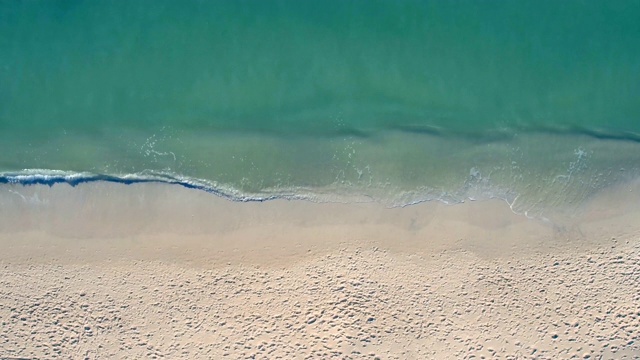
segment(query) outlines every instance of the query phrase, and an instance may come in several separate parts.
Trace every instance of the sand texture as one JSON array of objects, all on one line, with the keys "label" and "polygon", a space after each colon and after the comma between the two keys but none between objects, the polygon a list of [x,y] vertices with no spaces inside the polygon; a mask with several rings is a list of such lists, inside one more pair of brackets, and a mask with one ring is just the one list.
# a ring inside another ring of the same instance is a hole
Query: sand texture
[{"label": "sand texture", "polygon": [[[44,229],[25,219],[30,216],[13,203],[23,221],[0,235],[0,359],[131,359],[154,358],[183,359],[491,359],[640,359],[640,233],[627,227],[631,213],[594,217],[599,205],[582,212],[591,222],[565,230],[548,224],[534,225],[509,212],[504,204],[474,204],[446,207],[382,210],[366,207],[286,203],[267,205],[214,203],[228,218],[224,230],[205,229],[196,234],[178,230],[164,220],[164,228],[148,218],[135,220],[142,225],[135,234],[106,236],[95,218],[79,218],[94,223],[74,238],[65,232],[78,217],[56,218]],[[110,216],[131,216],[97,209],[91,199],[84,197],[84,213],[103,219],[102,225],[117,227]],[[39,199],[49,204],[57,202],[54,192],[63,190],[32,187]],[[193,206],[199,202],[186,190],[178,195]],[[248,226],[235,226],[231,220],[242,214]],[[539,242],[512,240],[519,234],[526,240],[532,231]],[[188,220],[171,215],[191,228],[201,220]],[[165,196],[176,212],[177,199]],[[617,232],[604,238],[600,231]],[[575,234],[598,234],[588,239]],[[197,213],[209,214],[200,206]],[[86,231],[103,234],[89,236]]]}]

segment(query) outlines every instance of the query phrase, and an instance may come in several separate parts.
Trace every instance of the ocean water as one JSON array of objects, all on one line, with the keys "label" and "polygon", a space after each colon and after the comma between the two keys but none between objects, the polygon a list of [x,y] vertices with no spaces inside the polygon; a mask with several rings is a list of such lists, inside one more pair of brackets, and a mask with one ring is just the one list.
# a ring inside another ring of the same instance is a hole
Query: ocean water
[{"label": "ocean water", "polygon": [[505,199],[515,212],[544,217],[551,209],[577,205],[606,188],[640,176],[640,1],[410,1],[341,0],[315,1],[132,1],[0,1],[0,183],[80,183],[90,181],[140,182],[153,181],[168,182],[212,192],[232,200],[250,201],[284,197],[323,201],[377,201],[389,206],[404,206],[424,201],[458,202],[489,198]]}]

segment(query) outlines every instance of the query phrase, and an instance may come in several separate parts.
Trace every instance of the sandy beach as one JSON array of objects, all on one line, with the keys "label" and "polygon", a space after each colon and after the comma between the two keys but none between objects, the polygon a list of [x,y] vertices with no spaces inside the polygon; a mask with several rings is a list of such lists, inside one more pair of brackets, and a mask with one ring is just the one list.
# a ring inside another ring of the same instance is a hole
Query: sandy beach
[{"label": "sandy beach", "polygon": [[640,0],[599,1],[579,0],[545,1],[181,0],[57,1],[0,0],[0,360],[280,359],[455,360],[461,359],[640,360],[640,16]]},{"label": "sandy beach", "polygon": [[602,194],[578,209],[550,220],[533,220],[513,213],[504,201],[469,202],[456,205],[426,203],[392,210],[376,204],[325,204],[280,200],[261,203],[233,203],[202,192],[159,184],[123,185],[99,183],[71,187],[67,185],[41,186],[3,185],[0,189],[0,359],[130,359],[153,358],[186,359],[327,359],[640,359],[640,204],[637,184],[629,184]]}]

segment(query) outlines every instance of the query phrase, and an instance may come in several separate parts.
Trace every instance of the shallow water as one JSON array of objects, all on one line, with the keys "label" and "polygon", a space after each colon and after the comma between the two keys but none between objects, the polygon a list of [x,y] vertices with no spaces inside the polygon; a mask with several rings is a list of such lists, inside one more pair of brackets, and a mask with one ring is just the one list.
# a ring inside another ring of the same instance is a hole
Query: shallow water
[{"label": "shallow water", "polygon": [[94,181],[165,181],[203,189],[234,200],[258,200],[281,197],[328,201],[379,201],[392,207],[437,199],[450,203],[493,197],[505,199],[516,212],[542,217],[549,209],[582,203],[600,190],[637,177],[640,171],[640,44],[640,2],[525,1],[513,2],[348,1],[310,2],[282,1],[165,1],[0,2],[0,182],[45,183]]}]

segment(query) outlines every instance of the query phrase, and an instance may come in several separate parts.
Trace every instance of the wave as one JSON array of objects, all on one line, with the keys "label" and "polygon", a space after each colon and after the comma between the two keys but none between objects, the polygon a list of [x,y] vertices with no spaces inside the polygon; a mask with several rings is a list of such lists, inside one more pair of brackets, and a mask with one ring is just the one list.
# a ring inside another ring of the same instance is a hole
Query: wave
[{"label": "wave", "polygon": [[128,185],[151,183],[173,185],[195,190],[203,191],[229,201],[238,202],[263,202],[275,200],[299,200],[320,203],[362,203],[381,202],[393,207],[402,207],[433,200],[438,200],[448,204],[457,202],[449,198],[424,197],[424,193],[418,197],[411,197],[404,193],[399,195],[393,202],[381,201],[373,196],[353,193],[337,188],[313,189],[305,187],[295,187],[271,189],[265,189],[260,193],[249,193],[238,190],[232,186],[212,181],[163,172],[145,171],[133,174],[99,174],[88,172],[79,172],[44,169],[26,169],[19,172],[0,172],[0,185],[21,185],[25,186],[38,185],[53,186],[59,184],[65,184],[75,187],[79,185],[91,183],[104,182]]},{"label": "wave", "polygon": [[[421,134],[443,137],[459,137],[471,140],[488,142],[504,140],[508,140],[520,134],[534,135],[538,134],[568,136],[586,136],[594,139],[603,140],[611,140],[626,141],[640,143],[640,133],[631,131],[624,131],[601,128],[591,128],[579,126],[526,125],[502,127],[493,127],[483,130],[467,131],[463,129],[448,129],[440,126],[428,124],[397,124],[381,130],[396,130],[410,133]],[[363,131],[353,130],[351,134],[365,137],[374,135]]]},{"label": "wave", "polygon": [[[448,205],[465,202],[465,199],[477,200],[473,197],[424,187],[410,191],[399,191],[394,194],[367,194],[349,189],[334,187],[318,188],[296,187],[269,189],[263,189],[261,193],[249,193],[243,192],[231,186],[203,179],[199,179],[168,173],[163,173],[148,171],[132,174],[99,174],[87,172],[78,172],[44,169],[26,169],[19,172],[0,172],[0,184],[29,186],[34,185],[40,185],[53,186],[59,184],[65,184],[75,187],[82,184],[101,182],[115,183],[125,185],[152,183],[174,185],[209,193],[229,201],[238,202],[263,202],[275,200],[299,200],[320,203],[372,203],[376,202],[390,208],[406,207],[432,201],[437,201]],[[483,198],[497,198],[509,202],[508,198],[491,194]]]},{"label": "wave", "polygon": [[378,203],[389,208],[401,208],[434,201],[449,205],[484,199],[498,199],[506,201],[512,208],[512,203],[516,196],[509,191],[474,193],[473,197],[469,191],[479,174],[472,175],[472,182],[465,182],[465,186],[457,191],[451,192],[423,187],[412,190],[399,190],[390,194],[387,188],[385,194],[370,188],[370,194],[355,189],[336,186],[318,188],[298,187],[263,189],[261,193],[249,193],[243,192],[231,186],[203,179],[198,179],[175,174],[148,171],[132,174],[99,174],[88,172],[78,172],[44,169],[26,169],[18,172],[0,172],[0,184],[29,186],[34,185],[45,185],[50,187],[59,184],[66,184],[74,187],[84,184],[102,182],[115,183],[125,185],[152,183],[174,185],[206,192],[226,200],[236,202],[263,202],[275,200],[299,200],[317,203]]},{"label": "wave", "polygon": [[[95,171],[50,170],[37,165],[30,169],[21,170],[14,164],[0,164],[0,184],[43,185],[67,184],[74,187],[85,183],[106,182],[127,185],[149,183],[167,184],[206,192],[227,200],[237,202],[262,202],[274,200],[301,200],[319,203],[378,203],[388,208],[403,207],[431,201],[452,204],[476,200],[499,199],[505,201],[515,213],[537,217],[560,208],[574,209],[602,190],[640,177],[638,142],[631,136],[624,138],[603,132],[571,132],[557,128],[508,136],[484,144],[481,139],[453,141],[445,136],[427,136],[412,135],[416,129],[386,133],[386,137],[369,141],[347,138],[338,141],[321,139],[311,145],[304,139],[289,142],[280,138],[262,137],[245,139],[226,136],[201,138],[184,136],[180,142],[163,144],[155,149],[156,139],[129,142],[135,144],[144,143],[142,150],[137,146],[131,148],[143,152],[132,166],[120,166],[132,172],[113,173],[108,165],[93,162],[74,166]],[[277,166],[260,160],[281,157],[285,159]],[[116,159],[124,154],[114,153],[106,157]],[[53,159],[41,163],[61,163],[60,159]],[[192,148],[184,147],[184,143],[195,144]],[[234,144],[252,144],[243,148]],[[208,154],[226,154],[214,158]],[[200,164],[217,164],[210,168]],[[153,158],[146,162],[150,152]],[[168,156],[156,158],[155,154]]]},{"label": "wave", "polygon": [[126,185],[149,183],[158,183],[176,185],[191,189],[204,191],[231,201],[244,202],[262,202],[277,199],[300,200],[310,200],[309,196],[293,194],[282,194],[265,196],[254,194],[243,194],[238,190],[200,179],[188,178],[171,174],[146,172],[135,174],[114,175],[110,174],[97,174],[86,172],[74,172],[57,170],[37,169],[30,169],[19,172],[0,173],[0,184],[41,185],[52,186],[58,184],[66,184],[74,187],[81,184],[97,182],[108,182]]}]

